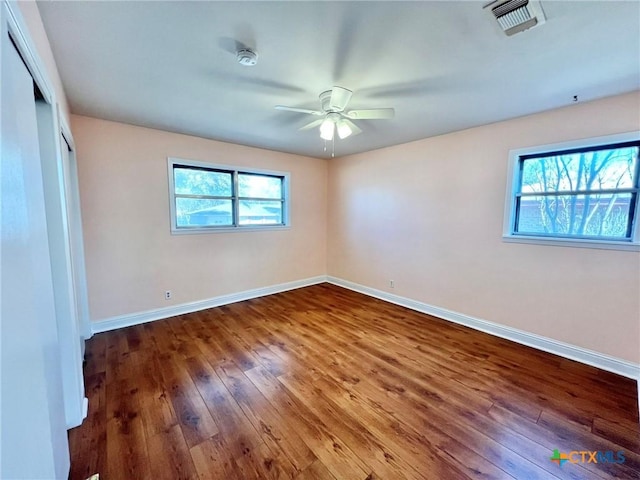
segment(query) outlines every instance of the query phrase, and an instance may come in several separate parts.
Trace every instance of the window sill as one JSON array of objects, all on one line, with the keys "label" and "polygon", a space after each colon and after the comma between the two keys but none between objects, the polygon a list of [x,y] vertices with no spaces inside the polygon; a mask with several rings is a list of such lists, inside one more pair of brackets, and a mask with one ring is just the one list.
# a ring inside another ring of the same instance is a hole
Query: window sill
[{"label": "window sill", "polygon": [[275,225],[271,226],[262,226],[258,227],[254,226],[230,227],[206,228],[173,229],[171,231],[172,235],[208,234],[225,233],[255,232],[260,231],[288,230],[291,228],[290,225]]},{"label": "window sill", "polygon": [[510,243],[522,243],[554,246],[578,248],[586,248],[610,250],[633,251],[640,251],[640,243],[636,242],[623,242],[600,240],[577,239],[563,238],[554,238],[530,236],[518,235],[508,235],[503,235],[503,241]]}]

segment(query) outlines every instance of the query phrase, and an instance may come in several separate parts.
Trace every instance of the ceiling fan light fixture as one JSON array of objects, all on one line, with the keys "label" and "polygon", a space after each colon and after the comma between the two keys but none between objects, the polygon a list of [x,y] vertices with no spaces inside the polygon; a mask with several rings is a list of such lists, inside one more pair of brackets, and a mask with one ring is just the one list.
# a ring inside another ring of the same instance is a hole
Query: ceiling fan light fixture
[{"label": "ceiling fan light fixture", "polygon": [[353,132],[351,128],[344,119],[342,119],[337,122],[336,126],[337,128],[337,132],[340,139],[344,139],[350,136]]},{"label": "ceiling fan light fixture", "polygon": [[331,119],[327,118],[323,122],[320,126],[320,135],[322,139],[329,141],[333,139],[334,135],[334,123]]}]

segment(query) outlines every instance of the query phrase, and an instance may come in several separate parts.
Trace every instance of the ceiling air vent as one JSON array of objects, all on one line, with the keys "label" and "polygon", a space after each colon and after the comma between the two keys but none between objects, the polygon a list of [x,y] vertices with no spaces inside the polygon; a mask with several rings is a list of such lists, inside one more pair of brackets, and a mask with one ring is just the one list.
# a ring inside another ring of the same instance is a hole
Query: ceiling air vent
[{"label": "ceiling air vent", "polygon": [[495,0],[483,6],[489,9],[506,35],[510,36],[541,24],[545,23],[545,16],[539,1],[521,0]]}]

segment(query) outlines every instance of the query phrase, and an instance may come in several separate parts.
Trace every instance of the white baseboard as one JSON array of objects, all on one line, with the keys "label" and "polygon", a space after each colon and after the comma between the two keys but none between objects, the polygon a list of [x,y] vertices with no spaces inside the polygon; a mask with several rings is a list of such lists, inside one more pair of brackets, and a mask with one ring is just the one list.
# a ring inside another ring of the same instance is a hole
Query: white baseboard
[{"label": "white baseboard", "polygon": [[569,359],[573,360],[624,376],[638,381],[640,388],[640,365],[617,358],[514,328],[479,319],[414,300],[399,296],[334,277],[328,275],[327,282],[345,288],[401,306],[424,313],[509,340]]},{"label": "white baseboard", "polygon": [[403,297],[335,277],[325,275],[216,297],[210,299],[109,318],[92,323],[93,334],[117,329],[233,303],[326,282],[395,304],[449,321],[521,344],[618,374],[638,381],[640,387],[640,365],[624,360],[514,328],[498,324]]},{"label": "white baseboard", "polygon": [[205,300],[193,302],[162,308],[113,317],[94,322],[91,328],[93,334],[99,333],[131,326],[211,308],[273,294],[326,282],[326,275],[314,277],[246,291],[224,295]]}]

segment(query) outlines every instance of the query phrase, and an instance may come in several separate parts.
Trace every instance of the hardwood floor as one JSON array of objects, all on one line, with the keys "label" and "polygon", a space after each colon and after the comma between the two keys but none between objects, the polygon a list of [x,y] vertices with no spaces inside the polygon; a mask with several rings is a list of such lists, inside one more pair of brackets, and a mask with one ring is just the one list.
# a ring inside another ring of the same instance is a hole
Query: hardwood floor
[{"label": "hardwood floor", "polygon": [[[640,430],[635,382],[627,379],[327,284],[323,284],[93,336],[88,343],[85,374],[90,413],[83,425],[69,432],[73,480],[99,472],[101,480],[132,479],[261,479],[265,478],[326,479],[535,479],[640,478]],[[550,460],[555,448],[566,454],[572,451],[624,452],[625,463],[555,463]]]}]

